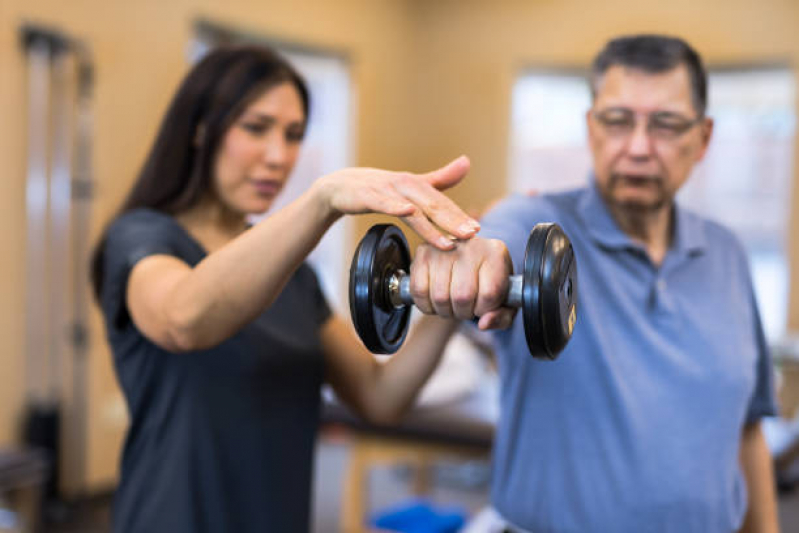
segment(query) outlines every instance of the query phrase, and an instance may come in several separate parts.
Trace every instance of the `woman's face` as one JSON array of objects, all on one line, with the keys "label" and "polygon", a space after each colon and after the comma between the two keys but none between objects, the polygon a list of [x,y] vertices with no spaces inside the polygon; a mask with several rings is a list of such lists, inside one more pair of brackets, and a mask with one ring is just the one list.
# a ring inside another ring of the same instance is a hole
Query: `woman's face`
[{"label": "woman's face", "polygon": [[214,185],[216,196],[228,209],[241,214],[258,214],[267,211],[286,182],[298,156],[305,129],[305,119],[301,97],[292,82],[284,82],[267,90],[249,104],[224,135],[214,162]]}]

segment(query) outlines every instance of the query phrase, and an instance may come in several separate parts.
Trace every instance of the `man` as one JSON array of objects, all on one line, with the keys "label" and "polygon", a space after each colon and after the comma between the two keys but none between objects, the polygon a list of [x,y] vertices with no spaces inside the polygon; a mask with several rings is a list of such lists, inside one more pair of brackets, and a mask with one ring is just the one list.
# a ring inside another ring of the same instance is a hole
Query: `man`
[{"label": "man", "polygon": [[707,149],[714,125],[706,115],[706,75],[699,56],[682,40],[660,36],[633,36],[611,40],[594,61],[591,80],[593,103],[586,116],[593,163],[593,176],[587,188],[559,194],[509,198],[483,218],[481,236],[460,244],[452,253],[421,247],[412,265],[411,292],[422,311],[465,319],[477,315],[481,329],[508,326],[514,313],[500,307],[514,263],[520,272],[527,235],[536,222],[555,221],[563,227],[574,245],[580,284],[577,325],[569,345],[555,362],[533,360],[527,351],[521,319],[497,335],[496,344],[501,380],[501,415],[495,439],[491,501],[499,530],[545,532],[685,532],[778,531],[771,461],[758,423],[761,417],[775,413],[768,352],[756,305],[744,250],[729,231],[680,208],[673,199]]}]

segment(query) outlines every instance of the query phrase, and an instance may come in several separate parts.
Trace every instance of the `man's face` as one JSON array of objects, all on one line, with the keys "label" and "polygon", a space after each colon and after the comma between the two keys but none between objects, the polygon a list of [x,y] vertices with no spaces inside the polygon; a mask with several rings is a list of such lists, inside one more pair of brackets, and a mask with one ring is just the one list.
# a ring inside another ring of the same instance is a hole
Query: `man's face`
[{"label": "man's face", "polygon": [[677,191],[686,181],[693,167],[705,154],[712,131],[712,119],[699,117],[692,101],[690,78],[687,68],[682,64],[669,71],[653,74],[621,66],[611,66],[599,82],[592,109],[587,113],[589,139],[597,185],[603,197],[612,207],[639,212],[651,212],[670,206]]}]

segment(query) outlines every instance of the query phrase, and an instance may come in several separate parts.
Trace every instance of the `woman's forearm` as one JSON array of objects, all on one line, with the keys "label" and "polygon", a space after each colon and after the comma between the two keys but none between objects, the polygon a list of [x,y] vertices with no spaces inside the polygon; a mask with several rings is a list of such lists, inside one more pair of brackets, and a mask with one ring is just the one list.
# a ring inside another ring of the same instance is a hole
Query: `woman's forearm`
[{"label": "woman's forearm", "polygon": [[171,338],[179,339],[175,344],[185,349],[207,347],[222,341],[253,319],[276,298],[293,272],[318,243],[322,236],[335,221],[344,214],[381,213],[402,218],[423,237],[442,250],[455,247],[449,234],[459,239],[470,239],[479,228],[479,224],[439,191],[459,182],[469,168],[468,158],[459,158],[451,163],[430,173],[418,175],[367,168],[343,169],[320,178],[299,198],[208,256],[189,272],[177,272],[167,287],[168,297],[162,299],[165,308],[158,311],[166,317]]},{"label": "woman's forearm", "polygon": [[315,246],[337,217],[323,202],[316,190],[312,188],[295,201],[263,220],[223,247],[211,253],[174,285],[165,301],[168,308],[165,312],[195,349],[214,345],[229,337],[254,318],[274,301],[292,274]]},{"label": "woman's forearm", "polygon": [[421,389],[435,370],[452,335],[458,327],[458,321],[434,316],[424,316],[419,320],[410,333],[400,352],[380,367],[373,385],[372,398],[370,408],[373,412],[372,418],[382,423],[395,423],[409,410]]},{"label": "woman's forearm", "polygon": [[333,387],[338,397],[361,417],[375,424],[389,424],[397,422],[411,406],[419,392],[436,367],[449,339],[457,327],[457,321],[433,316],[424,316],[411,329],[408,338],[400,350],[384,363],[379,362],[359,341],[349,325],[335,316],[322,328],[321,335],[323,347],[326,356],[327,380]]}]

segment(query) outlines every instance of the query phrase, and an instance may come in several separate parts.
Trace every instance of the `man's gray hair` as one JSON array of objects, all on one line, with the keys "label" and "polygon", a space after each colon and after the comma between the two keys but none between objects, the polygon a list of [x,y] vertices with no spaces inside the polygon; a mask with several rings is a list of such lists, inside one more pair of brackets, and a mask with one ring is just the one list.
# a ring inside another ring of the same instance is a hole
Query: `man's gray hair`
[{"label": "man's gray hair", "polygon": [[619,37],[608,42],[595,58],[592,64],[590,75],[590,86],[593,100],[595,99],[603,76],[610,67],[617,65],[639,70],[648,73],[660,73],[668,71],[682,64],[688,68],[691,84],[692,102],[699,116],[704,116],[707,105],[707,75],[700,56],[687,42],[679,38],[661,35],[645,34]]}]

